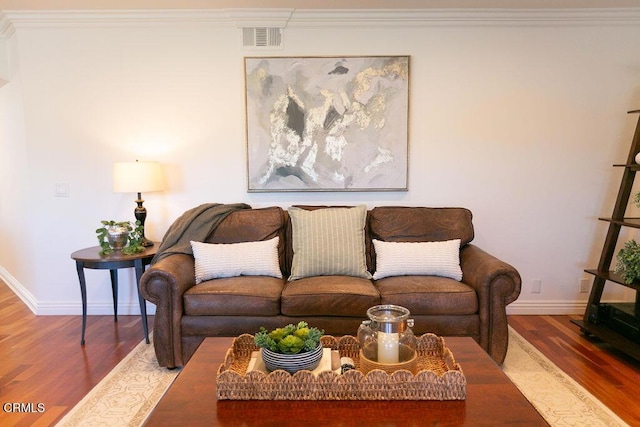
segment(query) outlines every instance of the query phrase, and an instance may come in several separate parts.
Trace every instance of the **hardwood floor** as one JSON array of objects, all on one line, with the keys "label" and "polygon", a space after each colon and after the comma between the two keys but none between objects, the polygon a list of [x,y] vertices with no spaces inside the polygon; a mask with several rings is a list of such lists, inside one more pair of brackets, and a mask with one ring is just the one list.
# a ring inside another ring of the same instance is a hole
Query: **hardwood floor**
[{"label": "hardwood floor", "polygon": [[[80,347],[81,316],[35,316],[0,280],[0,403],[18,403],[27,408],[32,403],[34,413],[0,411],[0,425],[23,426],[44,426],[53,425],[78,402],[143,339],[140,316],[120,316],[116,324],[111,316],[89,316],[85,347]],[[510,325],[564,371],[604,403],[630,425],[640,425],[640,405],[636,402],[640,392],[640,363],[612,349],[598,340],[582,336],[578,328],[569,321],[580,316],[515,316],[509,316]],[[44,412],[38,412],[38,404],[44,405]]]},{"label": "hardwood floor", "polygon": [[626,422],[634,427],[640,425],[640,406],[637,401],[640,394],[640,362],[631,358],[593,337],[586,337],[581,334],[578,327],[570,322],[571,319],[581,319],[581,316],[515,316],[509,316],[509,324],[548,358],[572,378],[601,401]]},{"label": "hardwood floor", "polygon": [[[86,345],[80,346],[81,326],[81,316],[35,316],[7,286],[0,280],[0,402],[3,406],[0,412],[0,426],[48,426],[54,424],[77,403],[144,338],[140,316],[118,316],[118,322],[114,323],[113,316],[87,316]],[[15,412],[5,405],[14,403],[23,404],[23,408],[34,412]],[[38,412],[40,403],[45,411]],[[151,316],[148,324],[153,325]]]}]

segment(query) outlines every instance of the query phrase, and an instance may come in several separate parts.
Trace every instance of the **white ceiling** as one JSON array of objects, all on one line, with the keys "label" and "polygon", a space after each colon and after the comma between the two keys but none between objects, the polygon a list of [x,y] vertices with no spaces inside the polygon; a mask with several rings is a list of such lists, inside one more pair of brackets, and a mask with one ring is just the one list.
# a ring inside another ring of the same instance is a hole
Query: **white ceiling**
[{"label": "white ceiling", "polygon": [[207,9],[230,8],[282,8],[305,9],[576,9],[599,8],[635,8],[640,7],[640,0],[0,0],[0,10],[74,10],[97,10],[116,9],[120,10],[143,9]]}]

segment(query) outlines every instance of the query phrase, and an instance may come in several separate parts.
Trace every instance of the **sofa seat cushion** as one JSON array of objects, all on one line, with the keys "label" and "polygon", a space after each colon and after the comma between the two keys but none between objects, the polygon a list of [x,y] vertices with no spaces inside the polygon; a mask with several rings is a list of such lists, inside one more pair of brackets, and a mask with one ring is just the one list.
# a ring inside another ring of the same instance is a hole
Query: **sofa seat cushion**
[{"label": "sofa seat cushion", "polygon": [[280,297],[284,284],[284,279],[262,276],[238,276],[240,277],[220,278],[206,281],[194,286],[185,292],[183,299],[185,315],[224,315],[247,316],[259,316],[278,315],[280,311]]},{"label": "sofa seat cushion", "polygon": [[281,297],[281,310],[283,315],[292,316],[337,316],[360,317],[366,318],[366,312],[370,307],[380,304],[380,295],[371,280],[358,277],[341,275],[339,276],[316,276],[303,278],[286,284]]},{"label": "sofa seat cushion", "polygon": [[392,304],[406,307],[414,315],[463,315],[476,314],[478,310],[478,302],[475,290],[467,285],[449,278],[434,276],[397,276],[376,280],[375,283],[381,296],[381,304]]}]

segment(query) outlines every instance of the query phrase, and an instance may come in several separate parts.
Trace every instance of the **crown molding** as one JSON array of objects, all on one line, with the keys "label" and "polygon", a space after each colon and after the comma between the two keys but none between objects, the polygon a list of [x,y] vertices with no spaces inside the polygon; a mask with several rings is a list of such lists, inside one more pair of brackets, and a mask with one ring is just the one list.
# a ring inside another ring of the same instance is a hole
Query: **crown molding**
[{"label": "crown molding", "polygon": [[[38,27],[76,27],[103,26],[107,27],[128,26],[156,26],[181,24],[190,25],[215,25],[220,26],[231,25],[228,15],[222,10],[63,10],[13,11],[5,10],[0,15],[0,32],[4,31],[5,27],[21,28]],[[1,25],[3,21],[8,22],[6,26]]]},{"label": "crown molding", "polygon": [[398,28],[449,25],[614,25],[640,25],[640,8],[565,9],[380,9],[271,9],[267,8],[253,9],[236,8],[232,9],[114,10],[7,10],[0,12],[0,35],[9,38],[17,28],[76,26],[139,26],[188,25],[251,27],[259,26],[274,27],[394,27]]},{"label": "crown molding", "polygon": [[226,27],[251,27],[260,26],[285,28],[295,9],[225,9],[175,10],[72,10],[4,11],[0,13],[0,35],[9,38],[17,28],[46,27],[50,28],[59,27],[77,27],[102,26],[106,27],[129,26],[196,25]]},{"label": "crown molding", "polygon": [[493,26],[498,25],[631,25],[640,24],[640,7],[639,8],[599,9],[463,9],[384,10],[297,10],[289,22],[289,27],[398,27],[402,28],[411,27],[462,25],[472,26],[481,25]]},{"label": "crown molding", "polygon": [[8,38],[12,36],[15,31],[14,27],[11,23],[8,18],[4,13],[0,13],[0,37],[3,38]]},{"label": "crown molding", "polygon": [[294,9],[246,9],[239,8],[235,9],[224,9],[230,19],[238,28],[247,27],[275,27],[282,28],[286,27],[294,12]]}]

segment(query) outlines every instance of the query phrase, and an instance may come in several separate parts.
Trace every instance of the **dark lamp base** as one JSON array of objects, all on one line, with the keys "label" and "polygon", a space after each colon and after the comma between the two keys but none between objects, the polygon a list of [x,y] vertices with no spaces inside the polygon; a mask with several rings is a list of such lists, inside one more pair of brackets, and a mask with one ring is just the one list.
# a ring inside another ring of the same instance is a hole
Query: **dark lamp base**
[{"label": "dark lamp base", "polygon": [[144,247],[150,247],[154,245],[154,242],[146,238],[143,238],[141,242],[141,245]]}]

